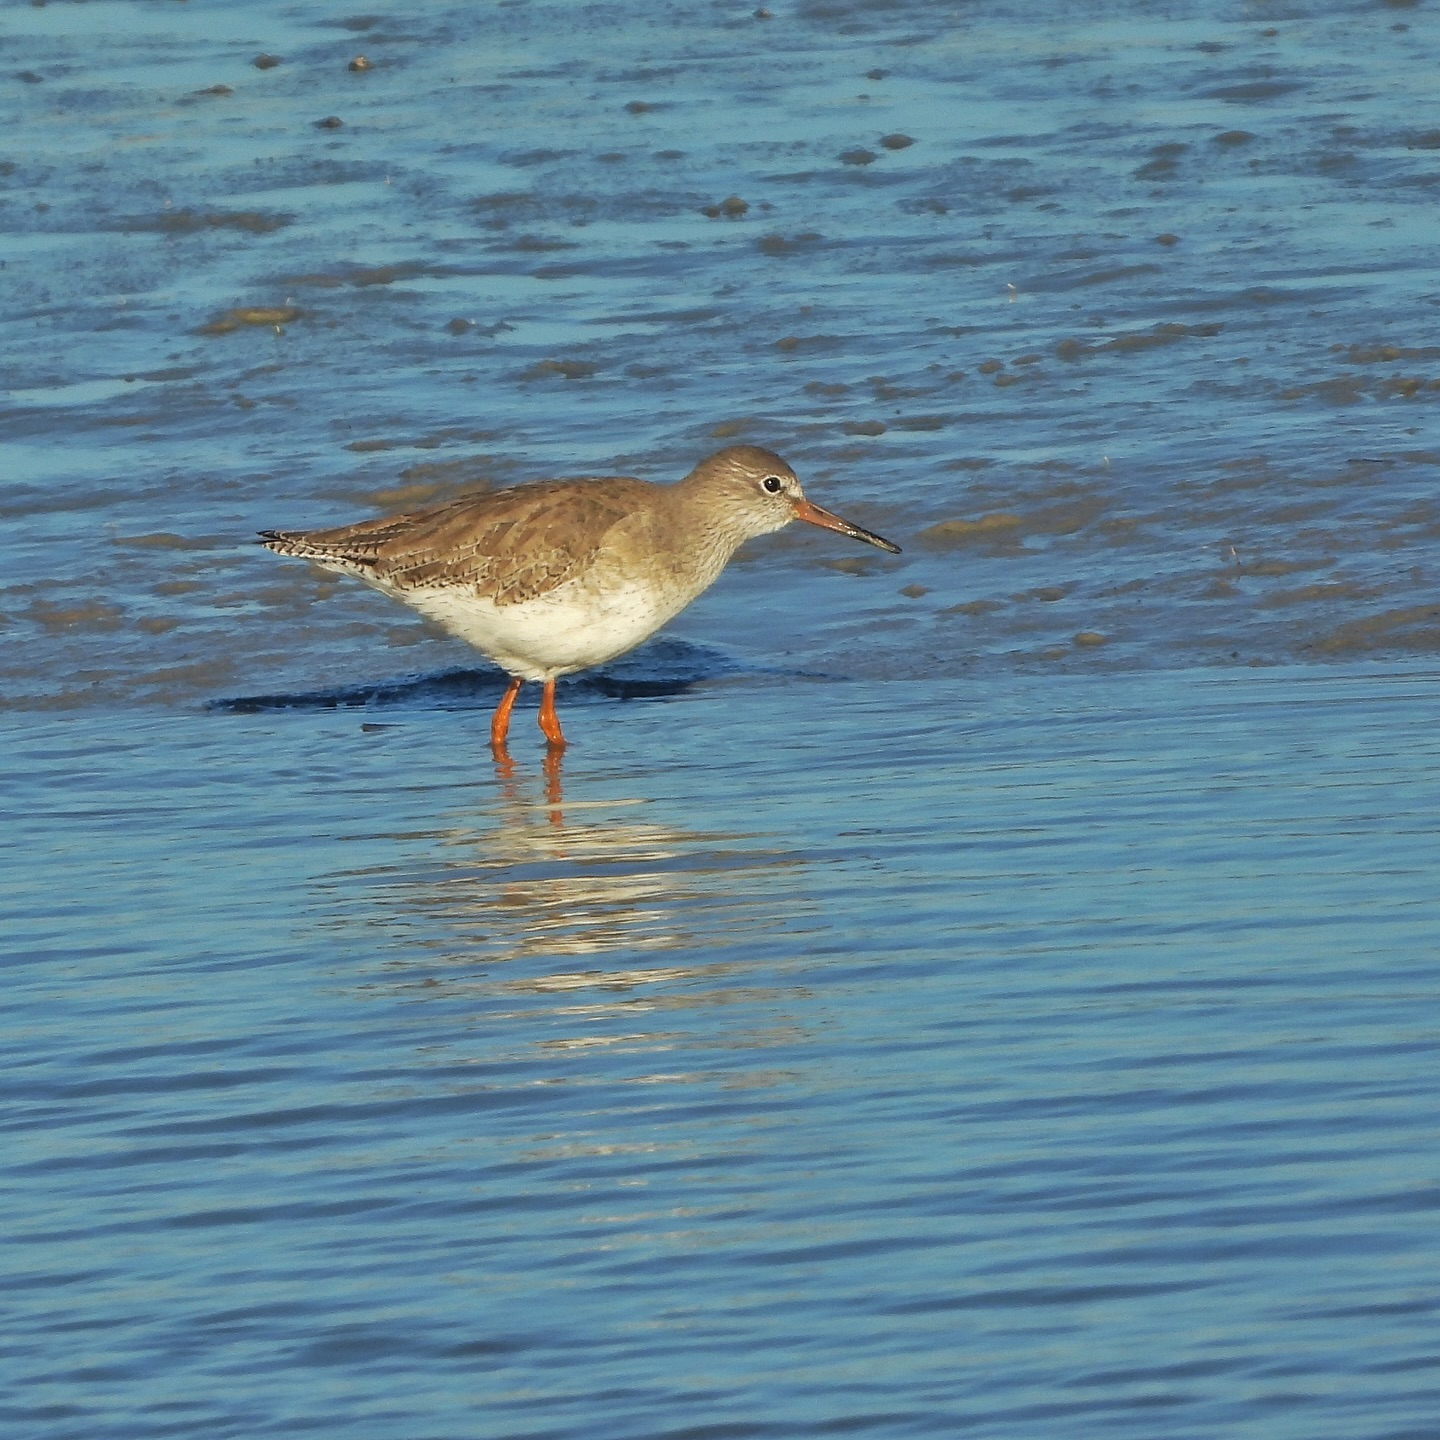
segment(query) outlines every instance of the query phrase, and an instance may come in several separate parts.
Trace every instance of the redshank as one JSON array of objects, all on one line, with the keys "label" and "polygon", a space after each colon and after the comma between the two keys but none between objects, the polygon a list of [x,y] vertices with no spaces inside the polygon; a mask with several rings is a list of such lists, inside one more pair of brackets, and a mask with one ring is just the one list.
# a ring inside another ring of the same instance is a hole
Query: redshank
[{"label": "redshank", "polygon": [[402,601],[481,651],[512,677],[491,721],[491,744],[499,751],[505,743],[513,706],[524,680],[543,683],[539,725],[552,748],[565,743],[553,702],[556,678],[610,661],[639,645],[712,584],[741,544],[799,519],[898,554],[900,547],[808,501],[791,466],[766,448],[734,445],[709,456],[676,485],[661,486],[630,477],[545,480],[459,498],[438,507],[330,529],[262,532],[262,543],[278,553],[309,559],[332,571],[351,574]]}]

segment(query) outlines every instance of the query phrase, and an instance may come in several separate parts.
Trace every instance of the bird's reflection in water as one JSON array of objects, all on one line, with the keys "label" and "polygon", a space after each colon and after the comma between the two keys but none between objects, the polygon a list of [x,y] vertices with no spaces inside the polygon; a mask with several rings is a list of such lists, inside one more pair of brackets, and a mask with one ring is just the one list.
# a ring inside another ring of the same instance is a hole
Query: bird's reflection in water
[{"label": "bird's reflection in water", "polygon": [[[564,750],[557,746],[547,746],[542,763],[545,789],[545,801],[549,809],[550,824],[557,829],[564,829],[562,768]],[[516,787],[515,765],[506,746],[502,744],[492,747],[495,770],[503,798],[511,805],[520,803],[520,794]]]},{"label": "bird's reflection in water", "polygon": [[794,1039],[794,1021],[774,1011],[788,1012],[798,992],[771,969],[775,948],[764,939],[791,925],[804,905],[796,898],[803,859],[777,848],[770,837],[682,829],[646,815],[651,803],[637,795],[617,795],[612,777],[566,792],[562,751],[550,750],[539,765],[496,752],[491,802],[451,815],[447,828],[407,837],[426,846],[420,863],[376,875],[384,916],[381,925],[398,944],[391,952],[390,975],[428,1000],[473,1001],[472,1020],[527,1020],[528,1041],[545,1049],[657,1045],[653,1011],[679,1015],[716,1005],[758,1001],[766,1012],[742,1027],[752,1038],[731,1043],[765,1046],[777,1027]]}]

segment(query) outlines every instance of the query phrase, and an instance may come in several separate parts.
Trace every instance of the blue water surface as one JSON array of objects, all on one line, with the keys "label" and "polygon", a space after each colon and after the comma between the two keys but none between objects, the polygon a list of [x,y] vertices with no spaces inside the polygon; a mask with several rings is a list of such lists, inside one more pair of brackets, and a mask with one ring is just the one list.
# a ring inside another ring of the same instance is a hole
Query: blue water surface
[{"label": "blue water surface", "polygon": [[[384,711],[53,720],[6,736],[23,767],[7,822],[6,1130],[6,1427],[33,1436],[1065,1435],[1370,1437],[1425,1434],[1435,1410],[1436,1207],[1437,774],[1433,674],[1240,673],[1014,683],[980,703],[963,687],[809,684],[802,732],[792,685],[720,686],[675,699],[584,706],[598,740],[546,774],[537,748],[495,775],[478,712]],[[75,781],[61,794],[43,778],[63,755]]]},{"label": "blue water surface", "polygon": [[[0,7],[0,1086],[0,1434],[20,1440],[752,1440],[847,1436],[1064,1440],[1435,1440],[1438,1435],[1437,700],[1440,659],[1440,273],[1434,7],[1399,0],[794,3],[626,7],[556,0],[376,2],[354,13],[286,0],[57,0]],[[526,695],[503,764],[485,742],[501,674],[388,599],[257,547],[259,528],[337,524],[545,475],[627,473],[667,482],[734,441],[780,450],[817,500],[902,545],[892,557],[800,525],[753,545],[657,644],[561,687],[568,751],[547,762]]]}]

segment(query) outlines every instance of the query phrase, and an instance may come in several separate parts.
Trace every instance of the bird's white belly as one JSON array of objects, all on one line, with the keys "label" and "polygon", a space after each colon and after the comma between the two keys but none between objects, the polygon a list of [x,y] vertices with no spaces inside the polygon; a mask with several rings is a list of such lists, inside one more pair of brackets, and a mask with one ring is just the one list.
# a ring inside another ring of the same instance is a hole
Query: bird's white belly
[{"label": "bird's white belly", "polygon": [[550,679],[611,660],[635,647],[671,618],[684,604],[661,604],[652,589],[634,584],[606,587],[602,595],[572,584],[520,604],[498,605],[462,587],[403,590],[386,585],[379,586],[489,657],[513,675],[535,681]]}]

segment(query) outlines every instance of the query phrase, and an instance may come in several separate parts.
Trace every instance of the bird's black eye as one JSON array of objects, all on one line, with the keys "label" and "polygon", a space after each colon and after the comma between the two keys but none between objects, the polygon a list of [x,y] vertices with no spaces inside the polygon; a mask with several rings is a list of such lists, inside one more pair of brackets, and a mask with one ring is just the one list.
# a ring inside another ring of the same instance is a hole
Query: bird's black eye
[{"label": "bird's black eye", "polygon": [[761,483],[762,489],[771,494],[777,494],[781,492],[783,488],[783,481],[777,476],[772,475],[764,478]]}]

